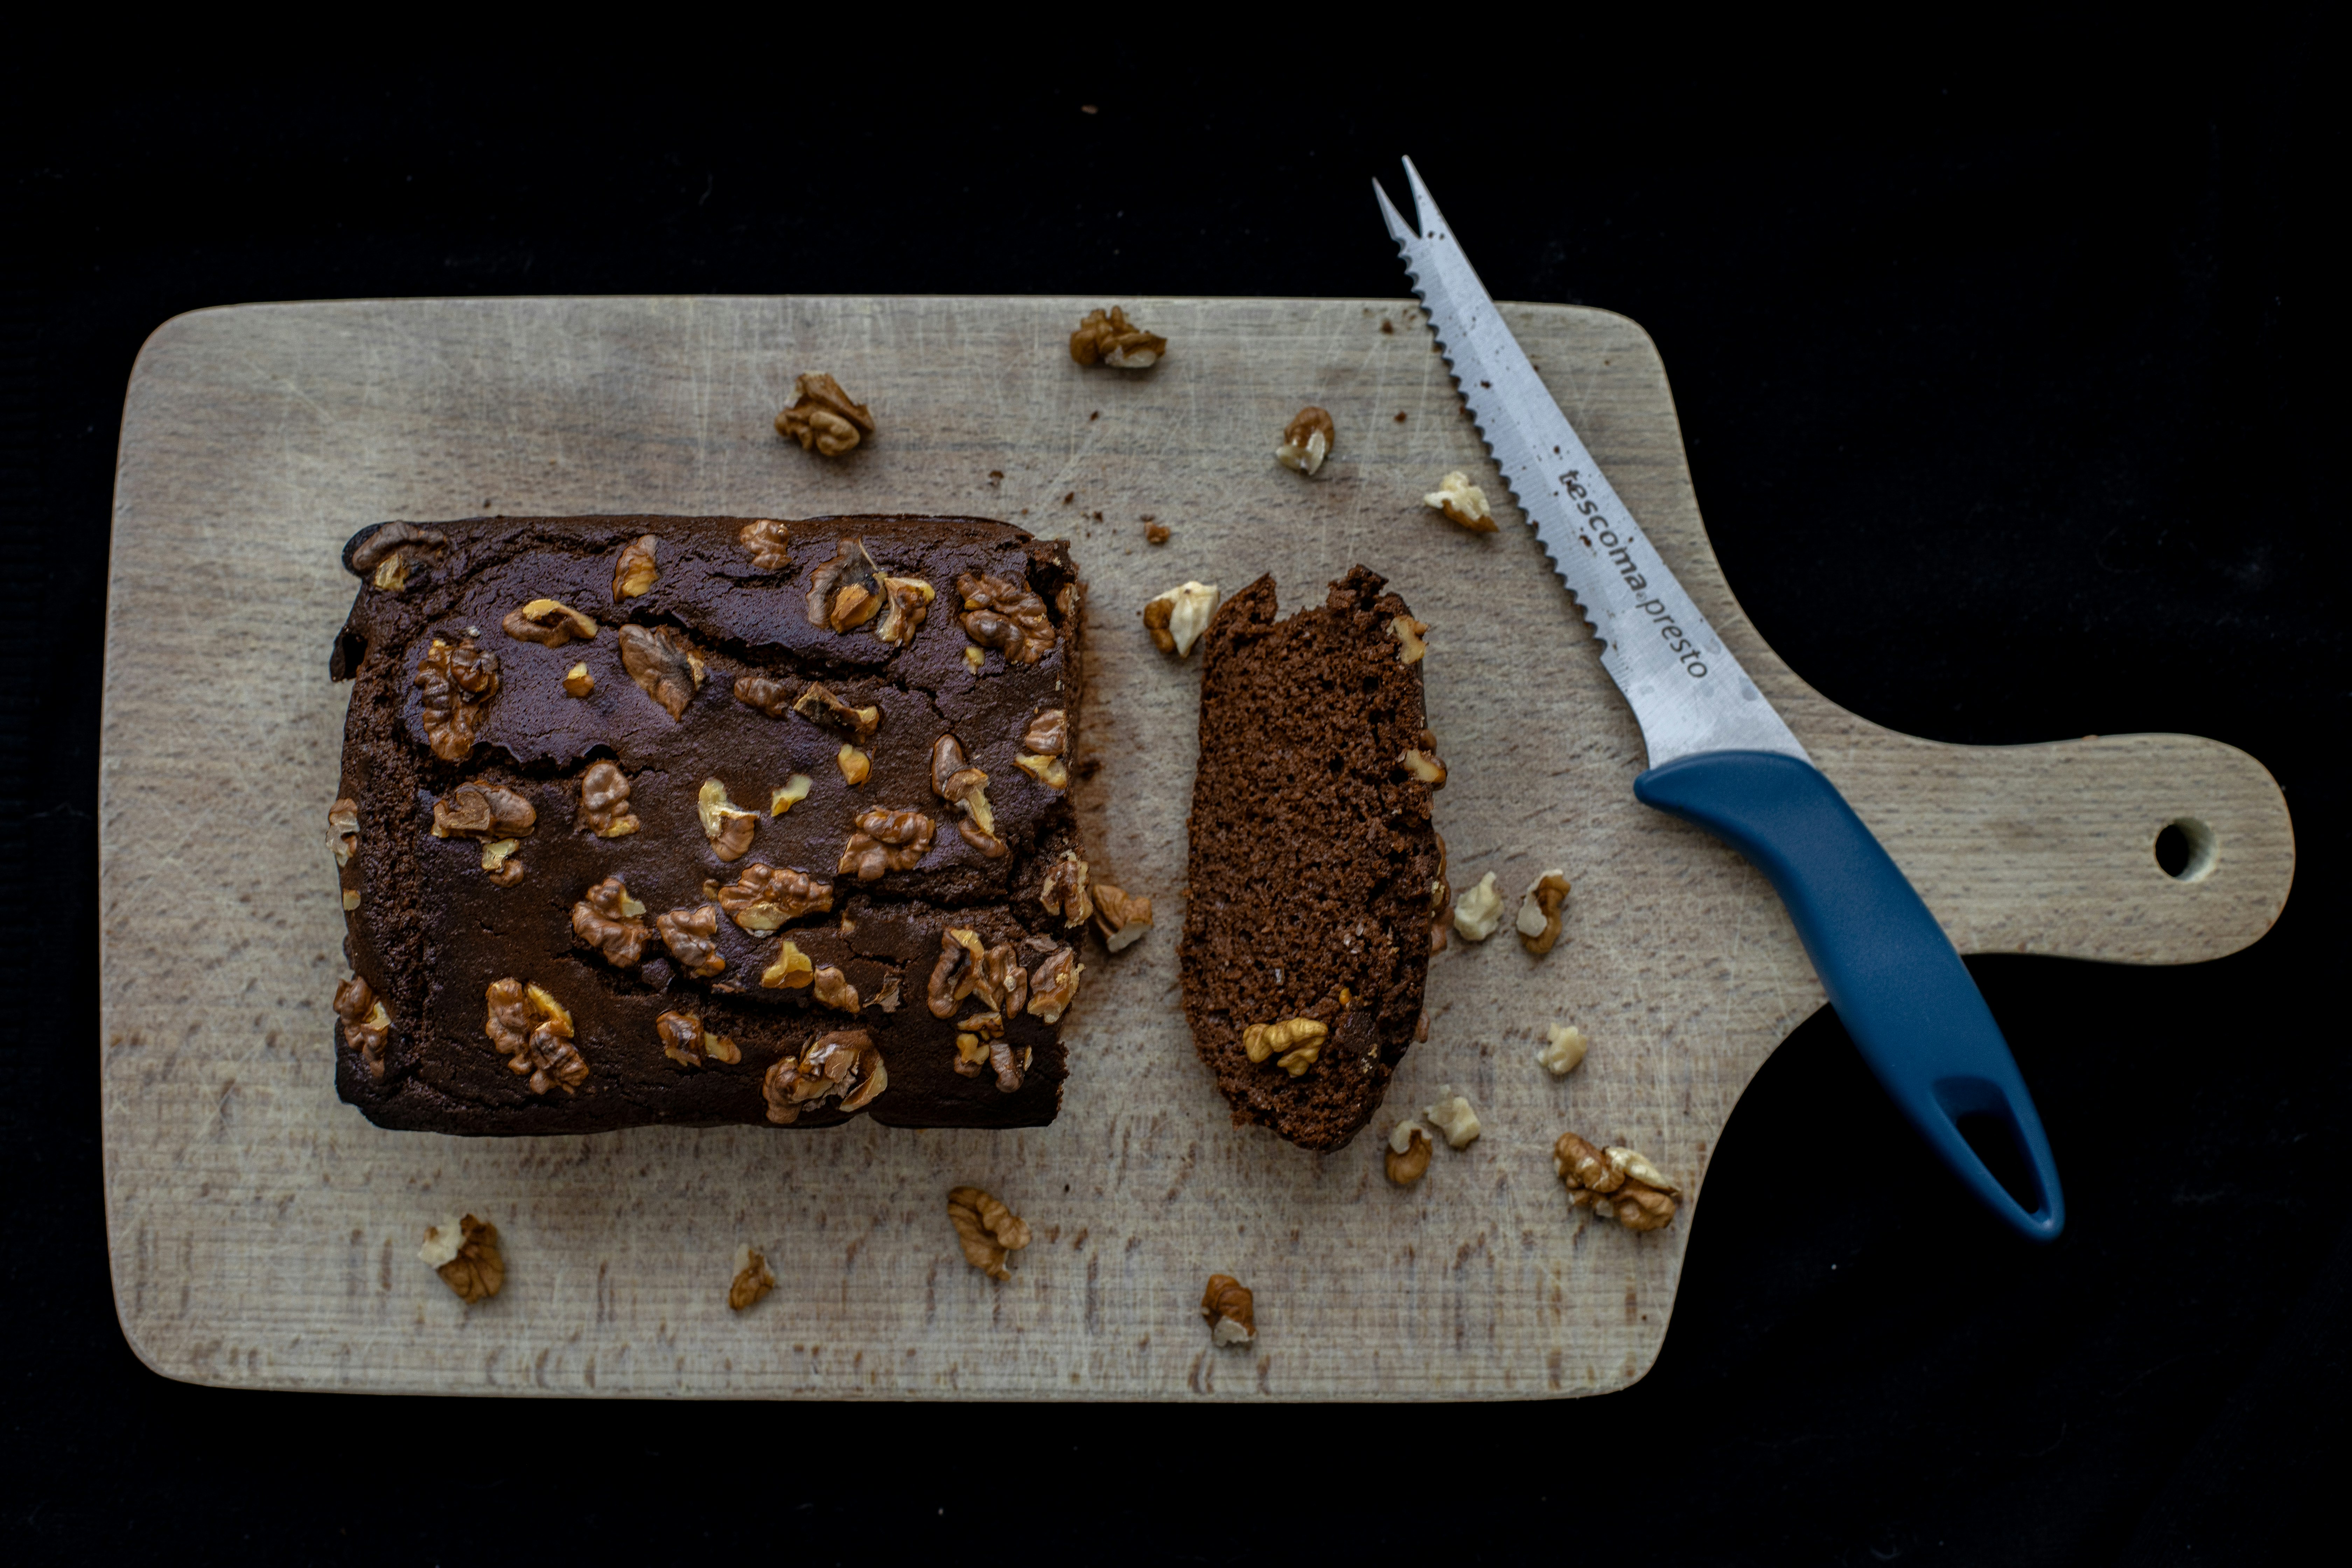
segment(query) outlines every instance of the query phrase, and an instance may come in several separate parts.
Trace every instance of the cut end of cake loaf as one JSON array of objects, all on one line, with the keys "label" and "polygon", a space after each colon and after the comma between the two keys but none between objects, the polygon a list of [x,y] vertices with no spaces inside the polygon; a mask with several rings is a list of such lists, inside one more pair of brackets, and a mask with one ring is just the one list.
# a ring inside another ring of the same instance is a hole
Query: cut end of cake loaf
[{"label": "cut end of cake loaf", "polygon": [[1204,636],[1198,768],[1189,825],[1188,900],[1180,959],[1185,1011],[1200,1056],[1231,1105],[1235,1123],[1263,1124],[1300,1147],[1324,1152],[1343,1146],[1377,1111],[1394,1068],[1412,1042],[1427,975],[1431,889],[1439,868],[1430,787],[1398,761],[1407,750],[1429,751],[1420,665],[1402,663],[1391,622],[1411,612],[1379,575],[1359,565],[1330,587],[1325,605],[1279,620],[1275,581],[1262,576],[1221,606]]}]

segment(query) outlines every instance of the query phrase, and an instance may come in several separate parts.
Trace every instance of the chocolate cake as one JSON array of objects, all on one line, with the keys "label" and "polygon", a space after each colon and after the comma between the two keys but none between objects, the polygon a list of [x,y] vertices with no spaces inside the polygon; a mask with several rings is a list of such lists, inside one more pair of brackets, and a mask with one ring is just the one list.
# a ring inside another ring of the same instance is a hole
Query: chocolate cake
[{"label": "chocolate cake", "polygon": [[575,1133],[655,1123],[826,1126],[861,1113],[895,1126],[1013,1128],[1051,1121],[1066,1072],[1058,1024],[1078,986],[1087,872],[1066,793],[1080,701],[1081,588],[1066,544],[978,519],[590,517],[381,524],[352,538],[343,562],[363,584],[332,653],[332,676],[355,681],[331,825],[353,976],[336,995],[338,1090],[379,1126],[478,1135]]},{"label": "chocolate cake", "polygon": [[1276,583],[1262,576],[1219,608],[1204,635],[1199,757],[1189,827],[1188,900],[1180,958],[1185,1012],[1199,1054],[1230,1103],[1235,1122],[1265,1125],[1299,1146],[1323,1152],[1343,1146],[1377,1110],[1422,1013],[1440,853],[1432,818],[1432,792],[1444,777],[1424,723],[1419,624],[1380,576],[1359,565],[1329,588],[1326,605],[1277,621]]}]

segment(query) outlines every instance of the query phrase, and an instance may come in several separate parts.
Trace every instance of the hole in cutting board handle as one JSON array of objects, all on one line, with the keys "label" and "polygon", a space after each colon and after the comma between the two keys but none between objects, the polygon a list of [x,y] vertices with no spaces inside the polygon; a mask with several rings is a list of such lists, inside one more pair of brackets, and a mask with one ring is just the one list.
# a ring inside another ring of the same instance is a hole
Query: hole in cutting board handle
[{"label": "hole in cutting board handle", "polygon": [[2184,816],[2168,823],[2157,834],[2151,849],[2158,868],[2176,880],[2193,883],[2204,879],[2213,869],[2218,858],[2218,836],[2202,820]]}]

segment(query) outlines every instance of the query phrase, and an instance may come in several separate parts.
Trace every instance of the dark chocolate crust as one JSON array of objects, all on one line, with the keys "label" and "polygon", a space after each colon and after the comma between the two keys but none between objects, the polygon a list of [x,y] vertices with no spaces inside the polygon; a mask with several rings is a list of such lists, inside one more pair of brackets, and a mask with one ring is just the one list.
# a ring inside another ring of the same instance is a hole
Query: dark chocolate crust
[{"label": "dark chocolate crust", "polygon": [[[740,537],[749,519],[646,517],[476,519],[424,525],[436,537],[401,546],[407,581],[394,592],[371,581],[392,532],[362,530],[343,554],[362,586],[332,654],[332,675],[356,683],[346,723],[341,795],[358,803],[358,847],[340,874],[348,902],[345,955],[392,1021],[379,1074],[337,1026],[338,1091],[380,1126],[474,1135],[569,1134],[649,1124],[772,1124],[762,1083],[770,1067],[829,1030],[865,1029],[882,1055],[888,1087],[860,1113],[894,1126],[993,1128],[1042,1125],[1055,1117],[1066,1068],[1058,1024],[1024,1011],[1007,1018],[1006,1041],[1028,1060],[1017,1090],[955,1071],[957,1022],[985,1006],[976,994],[940,1018],[925,1002],[945,929],[970,928],[987,945],[1013,942],[1029,969],[1078,939],[1037,897],[1047,868],[1078,844],[1066,795],[1014,764],[1034,716],[1061,709],[1075,756],[1080,700],[1081,592],[1067,547],[996,521],[966,518],[842,517],[778,522],[788,557],[764,571]],[[618,968],[574,931],[573,907],[601,879],[619,875],[651,928],[663,911],[697,909],[757,863],[829,882],[834,906],[764,933],[719,918],[715,977],[689,976],[656,933],[632,966]],[[937,595],[904,645],[811,621],[811,577],[856,539],[886,574],[924,580]],[[487,1032],[487,988],[505,977],[540,985],[569,1009],[586,1077],[571,1089],[514,1069]],[[462,762],[435,754],[416,675],[435,640],[496,655],[499,680]],[[974,668],[957,581],[970,574],[1026,584],[1053,624],[1053,647],[1029,664],[991,647]],[[482,868],[483,837],[435,837],[435,805],[466,783],[513,791],[538,814],[512,856],[524,873],[503,886]],[[857,814],[875,807],[919,809],[936,825],[919,862],[866,881],[838,868]],[[836,760],[853,732],[772,700],[765,711],[736,695],[739,677],[765,678],[793,696],[817,679],[852,708],[878,708],[868,778],[853,787]],[[618,635],[624,624],[682,633],[704,668],[677,719],[627,673]],[[933,742],[950,731],[986,780],[1000,858],[958,833],[959,808],[934,789]],[[856,1016],[816,1003],[812,987],[766,989],[759,982],[783,940],[845,975],[863,1004]],[[638,831],[607,838],[579,824],[583,774],[604,759],[625,773]],[[598,622],[595,637],[553,647],[507,634],[505,616],[539,598],[555,599]],[[715,777],[756,822],[748,853],[722,862],[697,811],[700,785]],[[740,1062],[686,1066],[666,1055],[657,1017],[688,1012],[740,1048]],[[625,546],[655,535],[658,577],[642,595],[615,599],[615,566]],[[812,781],[805,798],[772,816],[771,793],[797,773]],[[803,1108],[794,1127],[835,1125],[848,1116],[825,1099]],[[595,683],[585,698],[566,693],[565,672],[584,662]],[[876,1005],[896,982],[895,1009]]]},{"label": "dark chocolate crust", "polygon": [[[1277,621],[1275,581],[1263,576],[1224,602],[1204,633],[1199,760],[1189,826],[1188,897],[1180,962],[1185,1011],[1199,1054],[1232,1106],[1235,1124],[1260,1123],[1304,1148],[1324,1152],[1342,1147],[1377,1111],[1394,1068],[1411,1045],[1422,1010],[1429,956],[1432,887],[1440,868],[1429,785],[1407,774],[1397,759],[1408,748],[1428,748],[1420,666],[1402,664],[1391,621],[1410,612],[1380,576],[1359,565],[1330,587],[1326,605]],[[1307,1017],[1328,1026],[1319,1058],[1299,1077],[1248,1058],[1242,1039],[1245,1026]]]}]

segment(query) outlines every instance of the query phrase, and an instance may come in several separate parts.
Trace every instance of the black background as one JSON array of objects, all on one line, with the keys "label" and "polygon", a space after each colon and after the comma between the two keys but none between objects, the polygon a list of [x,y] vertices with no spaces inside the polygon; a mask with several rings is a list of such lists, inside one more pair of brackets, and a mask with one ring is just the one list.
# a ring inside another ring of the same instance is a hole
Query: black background
[{"label": "black background", "polygon": [[[538,75],[321,62],[267,78],[126,69],[96,91],[30,48],[7,67],[5,391],[5,1044],[0,1047],[0,1157],[6,1161],[5,1538],[33,1556],[488,1561],[620,1546],[667,1559],[741,1546],[829,1562],[925,1549],[1215,1562],[1255,1556],[1849,1563],[2261,1562],[2286,1551],[2347,1447],[2344,947],[2342,504],[2322,484],[2343,411],[2319,386],[2343,340],[2319,232],[2342,187],[2322,99],[2340,75],[2311,15],[2283,15],[2189,37],[2071,20],[1909,40],[1722,40],[1702,71],[1677,37],[1562,45],[1537,97],[1405,37],[1383,62],[1304,64],[1265,17],[1244,73],[1185,78],[1140,48],[1069,39],[1001,74],[922,62],[832,95],[814,56],[726,47],[693,65]],[[2212,735],[2254,753],[2285,788],[2300,837],[2296,889],[2273,933],[2231,959],[2174,971],[2012,958],[1970,961],[2033,1088],[2068,1187],[2070,1231],[2038,1251],[1993,1228],[1905,1133],[1826,1012],[1796,1032],[1744,1097],[1716,1156],[1663,1358],[1631,1392],[1569,1404],[1379,1408],[828,1407],[369,1398],[206,1391],[155,1377],[125,1347],[111,1306],[99,1173],[95,809],[109,502],[123,385],[141,342],[177,311],[245,300],[381,295],[672,292],[1402,295],[1366,183],[1414,154],[1497,297],[1603,305],[1642,321],[1664,353],[1711,536],[1734,589],[1774,647],[1834,701],[1899,731],[1979,744],[2156,730]]]}]

